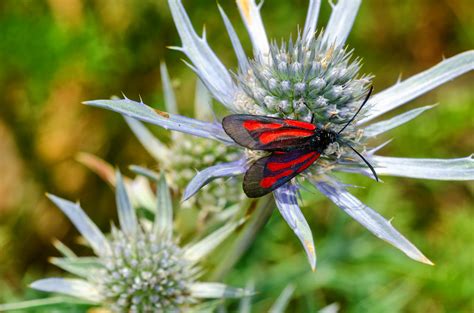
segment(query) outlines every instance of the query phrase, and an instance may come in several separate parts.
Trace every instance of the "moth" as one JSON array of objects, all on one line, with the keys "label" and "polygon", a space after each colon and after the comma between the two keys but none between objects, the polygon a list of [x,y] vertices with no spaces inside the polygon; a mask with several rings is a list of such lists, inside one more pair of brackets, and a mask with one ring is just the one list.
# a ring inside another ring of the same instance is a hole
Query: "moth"
[{"label": "moth", "polygon": [[337,132],[319,127],[312,122],[307,122],[296,120],[246,114],[235,114],[224,117],[222,124],[224,130],[237,144],[252,150],[262,150],[271,153],[257,160],[249,167],[244,176],[243,189],[246,195],[251,198],[261,197],[285,184],[293,178],[304,171],[316,161],[332,143],[337,142],[347,146],[355,152],[369,167],[378,182],[378,177],[370,163],[348,143],[340,139],[340,135],[344,130],[354,119],[368,100],[372,91],[372,86],[359,109],[344,127]]}]

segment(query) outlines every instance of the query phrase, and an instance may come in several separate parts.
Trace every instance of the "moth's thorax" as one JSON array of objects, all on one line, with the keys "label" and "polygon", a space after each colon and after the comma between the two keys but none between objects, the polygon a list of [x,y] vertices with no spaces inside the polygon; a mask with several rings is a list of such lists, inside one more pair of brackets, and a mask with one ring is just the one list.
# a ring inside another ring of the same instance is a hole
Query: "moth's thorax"
[{"label": "moth's thorax", "polygon": [[335,132],[322,129],[318,128],[317,130],[316,128],[314,135],[311,137],[310,142],[310,146],[316,151],[320,153],[323,153],[330,144],[336,142],[338,136]]}]

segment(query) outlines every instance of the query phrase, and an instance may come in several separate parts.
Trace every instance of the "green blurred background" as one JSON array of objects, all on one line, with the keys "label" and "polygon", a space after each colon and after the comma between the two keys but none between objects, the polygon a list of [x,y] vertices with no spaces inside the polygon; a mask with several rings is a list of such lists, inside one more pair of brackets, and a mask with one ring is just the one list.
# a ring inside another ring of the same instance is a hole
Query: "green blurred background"
[{"label": "green blurred background", "polygon": [[[111,219],[116,219],[112,191],[106,184],[75,160],[77,153],[86,152],[96,154],[127,172],[126,165],[135,164],[156,168],[154,161],[144,151],[118,114],[81,105],[82,101],[124,93],[131,98],[142,97],[147,104],[164,109],[158,63],[166,61],[177,92],[181,112],[191,116],[195,76],[181,61],[183,54],[165,48],[180,43],[165,0],[30,0],[0,0],[0,302],[34,298],[41,295],[26,288],[28,283],[37,278],[62,274],[48,262],[48,257],[58,255],[50,243],[54,237],[81,251],[77,241],[77,232],[62,214],[44,198],[45,191],[71,199],[80,199],[86,211],[103,230],[107,230]],[[292,311],[313,312],[327,304],[338,302],[342,312],[472,312],[474,308],[474,228],[473,185],[465,182],[439,182],[387,177],[384,184],[375,184],[363,178],[345,175],[346,181],[368,187],[353,190],[358,197],[387,217],[394,217],[394,225],[421,249],[437,266],[431,267],[416,263],[369,233],[346,216],[330,202],[318,194],[305,193],[304,212],[313,230],[319,255],[319,266],[315,274],[311,272],[299,243],[277,212],[244,257],[226,279],[229,284],[242,285],[253,278],[260,292],[255,298],[254,308],[258,313],[267,309],[289,281],[297,286],[291,305]],[[400,74],[405,78],[437,63],[443,58],[474,48],[474,12],[471,0],[395,0],[385,1],[365,0],[348,41],[364,62],[363,72],[375,74],[375,90],[381,90],[395,82]],[[379,140],[394,139],[380,154],[407,157],[463,157],[473,152],[473,74],[470,73],[412,102],[401,110],[436,103],[441,104],[412,122],[391,132]],[[196,28],[206,25],[208,41],[228,67],[235,68],[236,62],[214,0],[183,1]],[[261,11],[270,38],[286,38],[304,23],[307,0],[268,0]],[[233,1],[221,1],[249,54],[251,46]],[[330,5],[324,1],[318,27],[325,25],[330,13]],[[164,136],[165,132],[157,130],[158,135]]]}]

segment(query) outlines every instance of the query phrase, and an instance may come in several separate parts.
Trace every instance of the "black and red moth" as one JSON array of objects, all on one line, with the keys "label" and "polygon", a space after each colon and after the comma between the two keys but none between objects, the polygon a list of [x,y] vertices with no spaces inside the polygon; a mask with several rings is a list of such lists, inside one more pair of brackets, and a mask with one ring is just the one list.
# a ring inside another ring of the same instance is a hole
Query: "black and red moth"
[{"label": "black and red moth", "polygon": [[262,157],[252,164],[244,176],[243,187],[245,194],[251,198],[260,197],[278,188],[306,169],[318,159],[328,145],[336,141],[337,133],[318,128],[314,124],[301,121],[243,114],[235,114],[224,117],[222,124],[225,131],[237,144],[252,150],[262,150],[271,152],[269,156]]},{"label": "black and red moth", "polygon": [[[235,114],[227,116],[223,119],[222,124],[225,131],[237,144],[252,150],[261,150],[271,152],[268,156],[260,158],[251,165],[244,175],[243,188],[246,195],[251,198],[260,197],[280,187],[305,170],[317,160],[330,144],[338,141],[339,135],[360,111],[362,107],[367,101],[372,89],[371,89],[362,105],[350,121],[337,133],[331,130],[326,130],[318,127],[312,123],[296,120],[245,114]],[[349,147],[362,158],[369,167],[377,180],[377,176],[372,166],[355,150],[347,143],[341,142]]]}]

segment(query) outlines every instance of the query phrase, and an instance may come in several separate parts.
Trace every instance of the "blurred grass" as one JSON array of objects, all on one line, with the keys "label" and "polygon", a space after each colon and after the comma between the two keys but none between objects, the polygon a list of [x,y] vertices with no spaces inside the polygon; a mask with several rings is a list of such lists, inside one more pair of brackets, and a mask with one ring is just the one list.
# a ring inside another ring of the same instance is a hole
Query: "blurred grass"
[{"label": "blurred grass", "polygon": [[[75,242],[77,233],[60,213],[43,196],[45,190],[70,199],[80,199],[95,222],[104,229],[114,217],[113,194],[107,186],[73,159],[81,151],[94,153],[125,170],[128,164],[154,165],[118,115],[84,106],[81,101],[123,93],[132,98],[141,95],[145,102],[163,109],[159,72],[159,60],[166,60],[176,88],[181,112],[191,115],[195,75],[181,62],[182,54],[165,49],[170,45],[178,45],[179,41],[165,1],[50,0],[46,1],[2,0],[0,7],[0,172],[0,302],[36,298],[39,294],[25,288],[33,279],[61,273],[47,262],[48,257],[56,254],[50,243],[55,237],[81,250]],[[227,280],[234,285],[244,285],[250,278],[256,282],[259,292],[254,308],[257,313],[268,308],[288,282],[296,283],[297,289],[290,306],[296,311],[311,312],[332,302],[340,303],[344,312],[468,312],[473,310],[474,280],[474,221],[472,184],[463,182],[438,182],[384,177],[384,184],[374,184],[363,178],[345,174],[346,181],[368,188],[353,190],[357,196],[387,217],[394,217],[394,224],[438,265],[431,267],[417,264],[368,233],[318,194],[305,193],[305,213],[314,232],[319,255],[319,266],[316,273],[311,273],[298,242],[277,212]],[[474,41],[472,2],[468,0],[420,1],[364,1],[348,42],[364,60],[363,71],[375,74],[375,90],[381,90],[395,82],[400,73],[405,78],[437,63],[441,59],[472,48]],[[408,157],[463,157],[473,152],[473,74],[469,74],[414,101],[399,111],[422,105],[440,103],[437,107],[379,140],[395,139],[381,154]],[[183,1],[197,30],[205,23],[209,42],[228,67],[235,67],[233,53],[214,1]],[[304,23],[307,0],[277,1],[265,3],[262,12],[269,38],[286,38]],[[249,54],[251,46],[233,2],[220,3],[232,20]],[[330,12],[329,4],[323,3],[319,26],[325,25]]]}]

